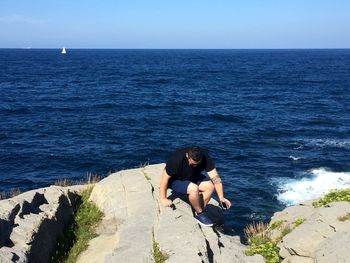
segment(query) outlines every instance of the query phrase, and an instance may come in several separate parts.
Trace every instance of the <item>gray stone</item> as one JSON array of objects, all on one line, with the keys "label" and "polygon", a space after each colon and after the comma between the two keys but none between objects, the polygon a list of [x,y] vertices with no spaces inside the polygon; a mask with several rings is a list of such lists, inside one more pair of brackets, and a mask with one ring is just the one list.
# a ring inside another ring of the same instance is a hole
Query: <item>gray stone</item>
[{"label": "gray stone", "polygon": [[291,256],[287,258],[282,261],[282,263],[314,263],[314,260],[312,258],[296,256]]},{"label": "gray stone", "polygon": [[[94,255],[104,262],[122,262],[126,258],[133,259],[137,262],[152,262],[153,236],[153,227],[156,215],[156,210],[152,195],[152,188],[143,175],[141,169],[132,169],[119,172],[106,178],[98,183],[95,187],[90,197],[105,214],[103,221],[112,220],[118,224],[117,229],[116,238],[118,241],[109,253],[104,250],[102,260],[100,255]],[[90,256],[88,260],[86,255],[92,253],[88,250],[84,254],[80,256],[78,262],[96,262],[96,258]],[[106,237],[100,236],[91,242],[99,243],[101,239]]]},{"label": "gray stone", "polygon": [[[276,222],[280,220],[285,221],[280,228],[273,231],[273,236],[276,237],[280,235],[283,227],[287,226],[291,227],[292,232],[286,235],[279,244],[280,250],[280,256],[285,260],[282,262],[322,262],[341,262],[342,258],[350,258],[350,252],[343,249],[347,236],[340,236],[343,238],[335,238],[342,233],[350,232],[350,221],[340,222],[339,217],[346,215],[350,210],[350,202],[335,202],[318,208],[314,208],[311,203],[316,200],[311,200],[300,205],[289,207],[282,211],[276,213],[272,218],[271,222]],[[306,221],[297,227],[295,221],[302,218]],[[335,254],[340,256],[340,261],[334,260],[336,258]]]},{"label": "gray stone", "polygon": [[52,186],[26,192],[12,198],[0,201],[0,262],[48,262],[50,253],[55,249],[58,237],[62,235],[65,228],[73,218],[74,207],[76,202],[76,193],[85,187],[73,187],[71,191],[69,187]]},{"label": "gray stone", "polygon": [[350,262],[349,243],[350,245],[350,231],[345,232],[341,231],[343,232],[338,232],[333,235],[319,244],[316,250],[315,257],[315,262],[320,263],[326,263],[333,262],[342,263],[346,263]]},{"label": "gray stone", "polygon": [[[98,183],[95,187],[90,198],[106,214],[100,225],[108,225],[108,222],[113,222],[117,227],[107,230],[103,226],[99,236],[91,241],[88,249],[79,257],[78,262],[84,263],[93,262],[122,262],[126,259],[130,262],[154,262],[153,255],[153,242],[157,242],[161,251],[169,256],[167,262],[218,262],[222,263],[229,262],[250,262],[259,263],[264,261],[261,256],[248,257],[244,255],[244,250],[249,248],[240,243],[239,237],[233,237],[217,233],[211,228],[203,228],[195,221],[192,209],[184,197],[173,195],[168,192],[175,205],[175,210],[161,205],[159,201],[159,185],[162,172],[165,164],[158,165],[150,165],[142,168],[123,171],[113,174]],[[208,211],[216,220],[222,221],[223,215],[215,200],[211,200]],[[110,239],[108,246],[104,244]]]},{"label": "gray stone", "polygon": [[[159,199],[159,184],[164,164],[159,164],[123,171],[113,174],[96,184],[90,198],[106,214],[97,230],[98,236],[91,241],[88,249],[79,257],[78,262],[153,262],[153,245],[156,241],[161,251],[169,256],[168,262],[216,262],[220,263],[233,262],[250,262],[259,263],[265,261],[259,254],[249,258],[243,254],[247,247],[240,242],[239,237],[225,235],[212,228],[206,228],[199,225],[194,218],[193,211],[185,196],[177,196],[169,191],[168,195],[176,206],[175,210],[161,205]],[[77,193],[88,186],[61,187],[52,186],[50,187],[29,191],[13,198],[0,201],[0,262],[47,262],[50,254],[55,247],[57,239],[72,219],[76,201]],[[314,208],[311,200],[298,205],[289,207],[273,216],[271,222],[283,221],[282,227],[273,230],[273,237],[279,237],[284,227],[289,227],[293,230],[283,237],[279,245],[283,263],[302,263],[349,262],[350,254],[347,245],[350,241],[350,219],[343,222],[338,219],[350,212],[350,202],[335,202],[319,208]],[[223,219],[223,213],[213,198],[209,203],[206,210],[210,217],[219,224]],[[298,226],[294,223],[299,219],[305,219],[305,222]]]}]

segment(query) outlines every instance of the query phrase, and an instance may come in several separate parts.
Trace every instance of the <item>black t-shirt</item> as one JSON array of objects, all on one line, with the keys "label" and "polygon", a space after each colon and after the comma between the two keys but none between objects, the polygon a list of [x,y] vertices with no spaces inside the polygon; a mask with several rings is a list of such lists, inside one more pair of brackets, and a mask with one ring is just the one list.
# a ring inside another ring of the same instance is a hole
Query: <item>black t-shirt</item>
[{"label": "black t-shirt", "polygon": [[203,150],[203,157],[200,163],[195,167],[190,166],[187,159],[186,154],[189,148],[184,148],[176,151],[169,159],[166,164],[165,168],[168,175],[171,176],[171,181],[176,180],[188,180],[193,181],[199,176],[200,176],[202,171],[205,170],[209,172],[215,168],[214,162],[213,161],[205,150]]}]

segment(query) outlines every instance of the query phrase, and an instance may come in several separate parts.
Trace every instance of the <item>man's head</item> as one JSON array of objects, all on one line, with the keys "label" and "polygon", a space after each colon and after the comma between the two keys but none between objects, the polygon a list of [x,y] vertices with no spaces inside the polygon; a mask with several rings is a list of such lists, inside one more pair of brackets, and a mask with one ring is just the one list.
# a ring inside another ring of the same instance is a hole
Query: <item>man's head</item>
[{"label": "man's head", "polygon": [[190,166],[195,167],[200,163],[203,157],[203,151],[200,147],[196,146],[191,146],[186,154],[188,161]]}]

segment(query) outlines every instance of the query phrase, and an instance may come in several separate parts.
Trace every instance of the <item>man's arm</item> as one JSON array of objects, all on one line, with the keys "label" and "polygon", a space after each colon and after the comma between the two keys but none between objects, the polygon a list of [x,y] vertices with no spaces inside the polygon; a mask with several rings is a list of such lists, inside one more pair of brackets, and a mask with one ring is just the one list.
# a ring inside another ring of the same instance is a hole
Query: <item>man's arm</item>
[{"label": "man's arm", "polygon": [[160,201],[163,206],[167,206],[169,207],[173,204],[171,200],[169,199],[167,199],[167,191],[169,179],[172,178],[167,174],[166,169],[164,169],[162,175],[160,185]]},{"label": "man's arm", "polygon": [[223,186],[221,179],[215,167],[214,169],[209,172],[208,173],[209,176],[215,187],[215,189],[219,198],[220,201],[226,204],[226,205],[229,209],[231,206],[231,202],[227,199],[224,197]]}]

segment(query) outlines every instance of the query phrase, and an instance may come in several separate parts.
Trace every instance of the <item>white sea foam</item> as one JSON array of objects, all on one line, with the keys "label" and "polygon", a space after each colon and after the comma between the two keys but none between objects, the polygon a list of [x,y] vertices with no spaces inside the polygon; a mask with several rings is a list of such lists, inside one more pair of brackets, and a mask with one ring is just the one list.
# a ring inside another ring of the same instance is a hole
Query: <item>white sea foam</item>
[{"label": "white sea foam", "polygon": [[305,140],[305,145],[308,146],[321,148],[328,147],[341,148],[350,149],[350,139],[345,139],[341,140],[337,139],[313,139],[309,140]]},{"label": "white sea foam", "polygon": [[291,155],[288,157],[294,161],[297,161],[304,158],[300,157],[296,157]]},{"label": "white sea foam", "polygon": [[294,205],[304,201],[314,199],[319,197],[327,193],[333,189],[341,189],[345,188],[350,187],[350,172],[333,172],[324,168],[319,168],[308,171],[305,176],[300,179],[280,179],[276,180],[277,185],[279,194],[278,193],[277,199],[281,202],[287,205]]}]

